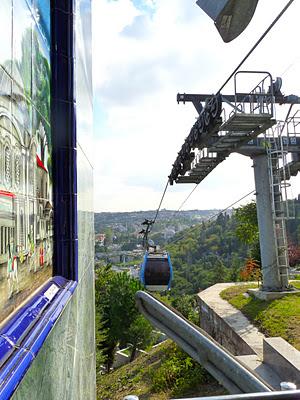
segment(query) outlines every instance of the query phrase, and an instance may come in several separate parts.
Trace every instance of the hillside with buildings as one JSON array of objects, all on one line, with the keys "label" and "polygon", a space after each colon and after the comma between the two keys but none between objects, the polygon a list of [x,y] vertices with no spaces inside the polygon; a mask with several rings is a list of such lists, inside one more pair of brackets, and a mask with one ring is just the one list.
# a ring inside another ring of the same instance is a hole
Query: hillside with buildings
[{"label": "hillside with buildings", "polygon": [[[139,233],[142,228],[142,222],[146,219],[152,219],[155,215],[155,210],[147,211],[119,212],[111,212],[95,213],[95,258],[96,262],[111,263],[127,263],[141,258],[143,253],[142,238]],[[151,237],[155,244],[162,246],[172,239],[177,234],[201,222],[211,219],[220,211],[215,209],[209,210],[190,210],[177,212],[173,210],[166,210],[164,209],[160,211],[159,216],[152,230]]]},{"label": "hillside with buildings", "polygon": [[[149,210],[145,211],[119,212],[105,212],[95,213],[95,234],[104,232],[108,227],[118,232],[128,232],[139,231],[141,227],[141,223],[146,219],[154,219],[157,210]],[[206,220],[221,211],[217,209],[203,210],[184,210],[179,212],[172,210],[162,209],[156,222],[155,231],[161,231],[162,227],[166,229],[173,224],[175,231],[182,230],[199,221]]]}]

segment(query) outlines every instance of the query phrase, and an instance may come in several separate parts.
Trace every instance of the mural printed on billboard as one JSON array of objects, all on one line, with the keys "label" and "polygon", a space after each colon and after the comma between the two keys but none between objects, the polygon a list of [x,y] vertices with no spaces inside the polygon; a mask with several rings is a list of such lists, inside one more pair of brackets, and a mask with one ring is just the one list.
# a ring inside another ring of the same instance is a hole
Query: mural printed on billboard
[{"label": "mural printed on billboard", "polygon": [[1,0],[0,31],[5,43],[0,50],[0,323],[32,293],[52,275],[53,227],[51,152],[50,106],[50,35],[49,22],[50,16],[49,1],[32,1],[29,6],[26,0]]}]

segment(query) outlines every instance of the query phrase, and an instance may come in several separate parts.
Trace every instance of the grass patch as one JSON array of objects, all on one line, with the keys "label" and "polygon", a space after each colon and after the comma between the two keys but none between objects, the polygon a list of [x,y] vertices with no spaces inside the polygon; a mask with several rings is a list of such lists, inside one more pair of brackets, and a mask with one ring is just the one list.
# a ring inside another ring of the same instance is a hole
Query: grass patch
[{"label": "grass patch", "polygon": [[[231,287],[221,292],[221,297],[238,309],[252,321],[266,336],[273,337],[280,336],[283,338],[300,351],[300,293],[288,294],[285,297],[271,301],[264,301],[245,295],[247,289],[255,287],[254,285],[244,285]],[[292,282],[294,286],[300,289],[300,283]]]},{"label": "grass patch", "polygon": [[300,289],[300,280],[298,281],[292,281],[291,283],[295,288]]},{"label": "grass patch", "polygon": [[122,400],[126,395],[133,394],[139,396],[140,400],[166,400],[176,396],[209,396],[225,394],[225,390],[198,364],[177,347],[174,343],[168,340],[163,344],[151,350],[150,355],[141,355],[134,361],[106,375],[98,375],[97,380],[97,400]]}]

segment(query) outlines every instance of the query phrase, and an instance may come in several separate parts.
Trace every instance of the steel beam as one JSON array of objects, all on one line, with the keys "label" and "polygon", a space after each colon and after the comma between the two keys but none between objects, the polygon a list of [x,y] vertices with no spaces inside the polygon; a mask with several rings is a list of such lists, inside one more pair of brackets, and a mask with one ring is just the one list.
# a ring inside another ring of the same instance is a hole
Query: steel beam
[{"label": "steel beam", "polygon": [[[177,102],[191,102],[197,104],[196,110],[201,103],[205,101],[213,95],[209,94],[190,94],[182,93],[184,94],[177,93]],[[251,95],[248,93],[238,93],[235,95],[222,95],[222,97],[226,102],[235,103],[235,101],[249,103],[253,101],[253,94]],[[291,95],[285,96],[281,94],[274,95],[274,102],[281,105],[284,104],[300,104],[300,97],[296,95]],[[266,97],[266,92],[261,94],[255,94],[256,97]]]}]

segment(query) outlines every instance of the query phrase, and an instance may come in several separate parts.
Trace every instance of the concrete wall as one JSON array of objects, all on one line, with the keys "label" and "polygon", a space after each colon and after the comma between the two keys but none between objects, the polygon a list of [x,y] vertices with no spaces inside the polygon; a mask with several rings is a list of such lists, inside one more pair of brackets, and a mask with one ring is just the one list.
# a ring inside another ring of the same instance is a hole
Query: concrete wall
[{"label": "concrete wall", "polygon": [[124,351],[120,350],[116,352],[113,365],[113,369],[118,368],[130,362],[130,356],[122,352]]},{"label": "concrete wall", "polygon": [[219,343],[222,345],[234,355],[243,355],[256,354],[253,350],[240,335],[236,333],[228,323],[220,316],[202,299],[198,298],[199,303],[200,307],[200,325],[202,329],[203,329]]},{"label": "concrete wall", "polygon": [[198,297],[200,304],[201,313],[200,317],[201,321],[201,326],[226,348],[235,355],[248,355],[255,354],[262,355],[263,349],[263,342],[264,336],[242,313],[220,297],[220,293],[225,289],[242,283],[218,283],[199,293]]},{"label": "concrete wall", "polygon": [[[130,362],[130,355],[128,355],[124,352],[127,350],[131,351],[130,350],[130,347],[127,347],[127,348],[117,351],[115,355],[113,366],[114,369],[118,368]],[[135,358],[142,354],[148,354],[147,352],[143,350],[137,349],[135,356]]]}]

